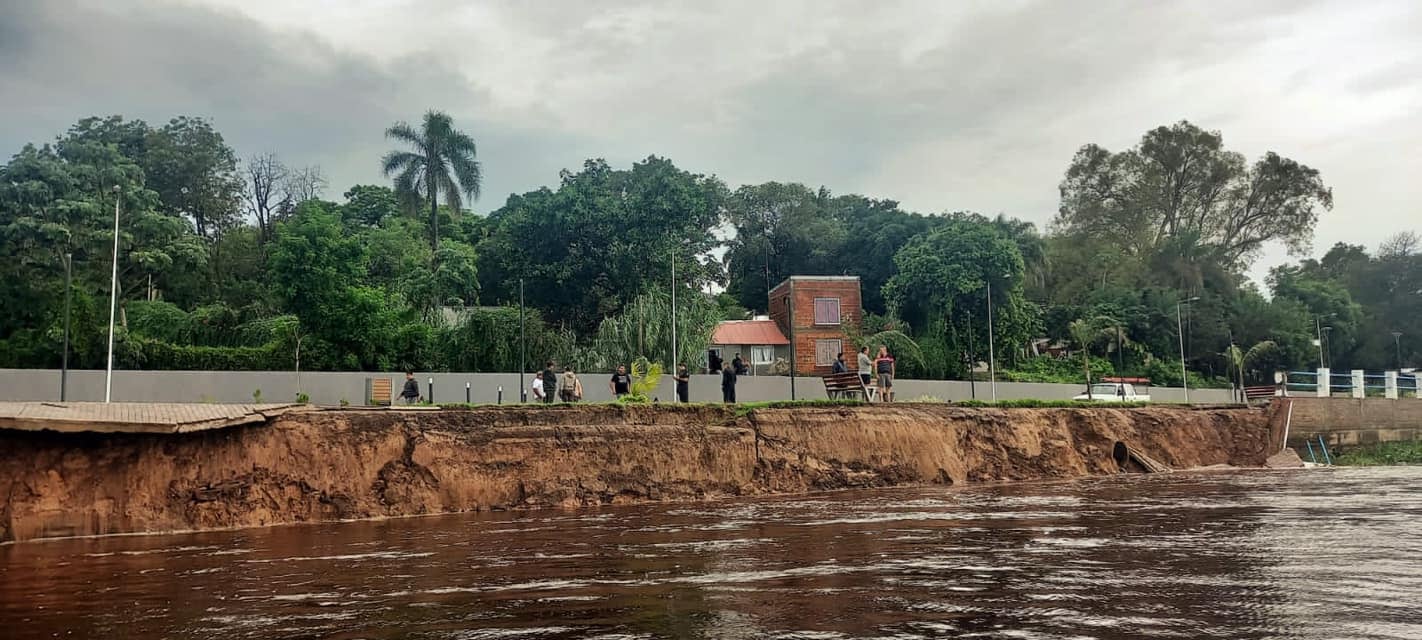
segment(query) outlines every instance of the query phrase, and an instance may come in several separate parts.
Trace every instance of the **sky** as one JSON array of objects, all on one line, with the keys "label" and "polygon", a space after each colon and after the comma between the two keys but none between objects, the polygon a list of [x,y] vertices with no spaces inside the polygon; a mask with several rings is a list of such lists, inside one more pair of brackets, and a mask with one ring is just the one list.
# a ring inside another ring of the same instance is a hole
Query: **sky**
[{"label": "sky", "polygon": [[[1272,150],[1320,170],[1336,199],[1316,229],[1315,255],[1340,241],[1373,247],[1395,231],[1422,229],[1422,2],[1377,0],[1363,3],[1298,0],[1155,2],[1104,0],[883,1],[477,2],[462,0],[0,0],[0,157],[9,157],[27,142],[47,142],[82,117],[117,113],[159,124],[178,114],[209,117],[241,157],[273,151],[290,165],[320,165],[330,180],[329,199],[356,183],[383,183],[378,158],[392,147],[382,132],[396,120],[416,122],[427,109],[443,110],[477,140],[484,169],[483,195],[472,207],[482,214],[499,207],[509,195],[556,184],[559,171],[597,156],[622,167],[655,153],[692,172],[717,175],[733,187],[776,179],[893,200],[922,213],[969,210],[1017,217],[1045,226],[1057,212],[1058,185],[1075,150],[1091,142],[1115,151],[1133,146],[1147,129],[1183,120],[1223,133],[1226,146],[1252,159]],[[1250,270],[1256,279],[1290,256],[1275,245]]]}]

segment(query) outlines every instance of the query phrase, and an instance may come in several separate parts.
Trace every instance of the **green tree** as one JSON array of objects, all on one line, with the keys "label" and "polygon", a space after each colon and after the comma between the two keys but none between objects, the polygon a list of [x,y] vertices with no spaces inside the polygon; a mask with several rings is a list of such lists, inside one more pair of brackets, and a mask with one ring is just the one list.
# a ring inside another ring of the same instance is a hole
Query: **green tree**
[{"label": "green tree", "polygon": [[625,170],[615,170],[602,160],[588,160],[580,173],[563,172],[558,190],[544,189],[510,197],[505,205],[488,216],[489,234],[477,247],[481,298],[515,306],[519,299],[519,281],[523,279],[526,304],[542,309],[551,323],[568,327],[584,337],[593,333],[603,318],[621,313],[642,292],[671,281],[671,261],[676,260],[677,286],[698,291],[722,279],[719,266],[708,254],[720,244],[712,232],[718,225],[726,188],[718,179],[682,171],[667,159],[651,157]]},{"label": "green tree", "polygon": [[1068,235],[1103,239],[1123,247],[1133,255],[1149,258],[1171,243],[1186,242],[1207,247],[1212,258],[1231,268],[1246,267],[1266,242],[1281,241],[1293,252],[1307,251],[1319,213],[1332,207],[1332,194],[1316,170],[1271,152],[1250,166],[1240,154],[1224,150],[1222,135],[1183,121],[1171,126],[1152,129],[1135,148],[1116,153],[1089,144],[1076,153],[1061,185],[1061,205],[1055,226]]},{"label": "green tree", "polygon": [[424,201],[429,208],[429,217],[431,250],[437,253],[439,248],[438,211],[441,195],[451,211],[457,214],[462,210],[465,196],[474,201],[480,196],[482,173],[474,138],[455,129],[451,117],[442,112],[430,110],[426,113],[419,130],[404,122],[398,122],[386,130],[386,137],[409,144],[414,151],[390,151],[382,160],[384,175],[394,177],[395,192],[411,207]]}]

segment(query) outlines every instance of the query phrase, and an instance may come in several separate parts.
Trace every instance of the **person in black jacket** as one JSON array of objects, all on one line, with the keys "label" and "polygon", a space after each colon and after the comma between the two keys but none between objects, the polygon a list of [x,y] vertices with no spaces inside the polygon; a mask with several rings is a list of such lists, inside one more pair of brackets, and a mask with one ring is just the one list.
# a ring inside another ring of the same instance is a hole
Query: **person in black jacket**
[{"label": "person in black jacket", "polygon": [[415,404],[421,399],[421,395],[418,383],[414,376],[413,371],[407,371],[404,387],[400,395],[400,399],[407,405]]},{"label": "person in black jacket", "polygon": [[675,377],[677,399],[681,403],[689,403],[689,382],[690,380],[688,366],[684,363],[680,363],[678,367]]},{"label": "person in black jacket", "polygon": [[557,387],[557,381],[556,376],[553,370],[554,364],[554,360],[547,360],[545,364],[545,369],[540,373],[543,383],[543,390],[544,394],[543,399],[543,403],[552,403],[555,397],[554,392]]},{"label": "person in black jacket", "polygon": [[722,381],[721,385],[723,394],[723,402],[730,404],[736,403],[736,395],[735,388],[737,380],[737,375],[734,367],[725,367],[722,371]]}]

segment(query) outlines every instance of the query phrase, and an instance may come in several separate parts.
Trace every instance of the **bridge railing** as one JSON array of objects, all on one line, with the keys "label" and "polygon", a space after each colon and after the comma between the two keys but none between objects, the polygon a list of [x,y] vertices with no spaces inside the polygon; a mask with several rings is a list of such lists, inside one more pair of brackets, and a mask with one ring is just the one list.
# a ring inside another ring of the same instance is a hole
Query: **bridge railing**
[{"label": "bridge railing", "polygon": [[1333,372],[1326,368],[1321,368],[1314,371],[1291,371],[1283,373],[1281,381],[1288,395],[1314,395],[1320,397],[1343,397],[1422,398],[1422,374],[1416,371],[1404,372],[1395,371],[1373,372],[1358,370],[1343,372]]}]

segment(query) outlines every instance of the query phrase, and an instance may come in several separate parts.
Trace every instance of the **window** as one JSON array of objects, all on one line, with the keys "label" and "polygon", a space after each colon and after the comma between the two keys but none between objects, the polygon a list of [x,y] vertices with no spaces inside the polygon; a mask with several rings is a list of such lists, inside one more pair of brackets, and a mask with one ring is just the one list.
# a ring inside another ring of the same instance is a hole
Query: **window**
[{"label": "window", "polygon": [[838,339],[815,340],[815,363],[817,367],[832,367],[838,355],[842,350],[842,342]]},{"label": "window", "polygon": [[840,308],[840,300],[837,298],[815,298],[813,302],[814,304],[814,324],[819,325],[837,325],[841,324]]},{"label": "window", "polygon": [[751,358],[752,364],[759,365],[765,365],[772,364],[774,359],[774,349],[770,346],[751,346]]}]

